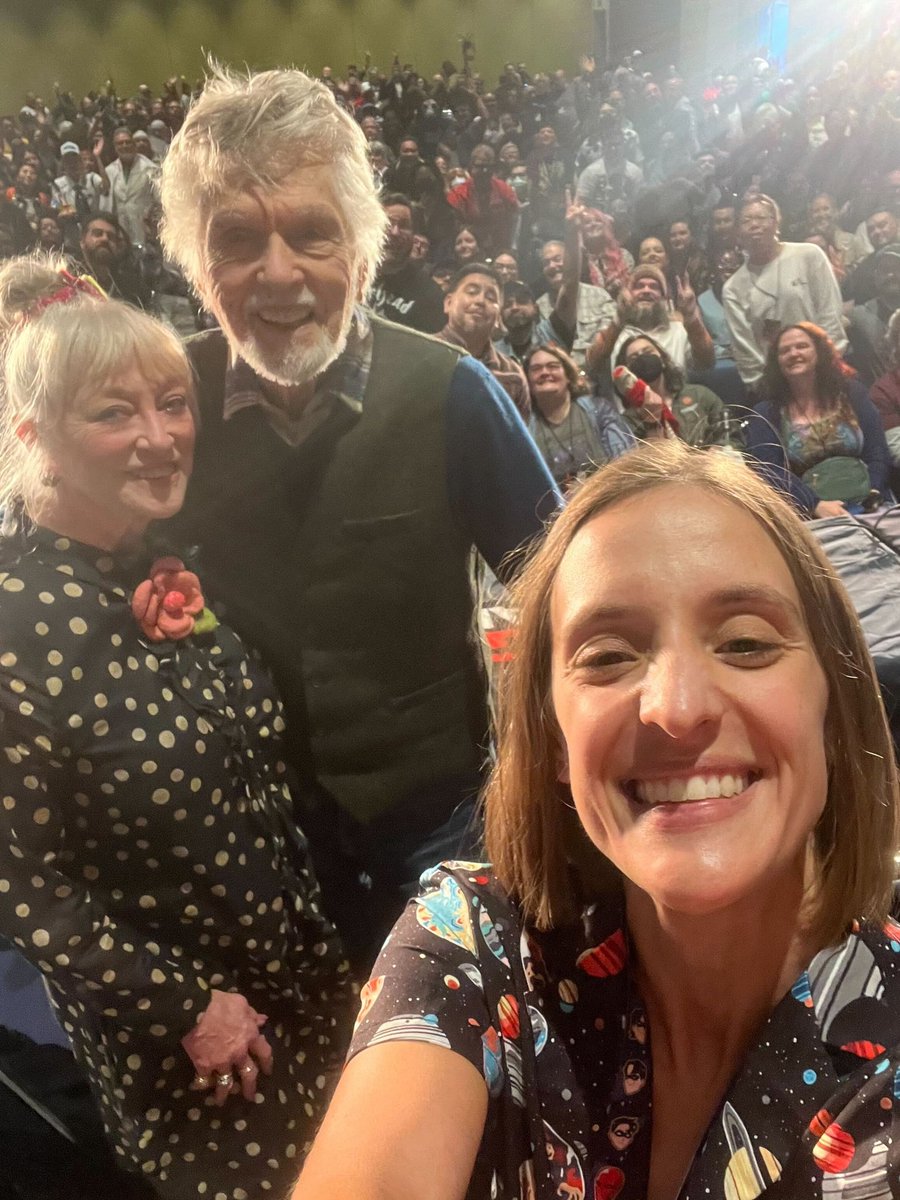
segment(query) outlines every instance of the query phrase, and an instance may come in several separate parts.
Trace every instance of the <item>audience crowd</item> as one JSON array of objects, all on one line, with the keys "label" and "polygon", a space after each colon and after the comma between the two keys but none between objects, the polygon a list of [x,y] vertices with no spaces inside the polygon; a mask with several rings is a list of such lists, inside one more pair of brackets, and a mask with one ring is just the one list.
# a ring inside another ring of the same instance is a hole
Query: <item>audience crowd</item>
[{"label": "audience crowd", "polygon": [[[721,400],[730,416],[727,440],[739,444],[741,419],[766,398],[765,367],[774,334],[788,323],[809,322],[822,329],[866,390],[896,370],[887,329],[900,301],[900,61],[896,31],[888,30],[874,53],[851,49],[828,68],[788,77],[763,57],[687,84],[674,67],[651,73],[638,51],[610,70],[586,55],[574,73],[537,71],[509,62],[493,85],[473,70],[474,46],[464,42],[462,70],[448,60],[430,77],[396,57],[390,69],[351,65],[342,73],[325,66],[319,77],[361,127],[389,225],[385,252],[369,295],[371,309],[387,318],[466,347],[495,373],[526,418],[560,483],[583,472],[588,443],[596,465],[599,446],[571,427],[571,410],[554,420],[533,404],[522,368],[527,351],[550,342],[569,354],[582,373],[580,407],[606,420],[610,404],[621,420],[612,444],[627,446],[629,430],[642,438],[676,433],[683,423],[658,419],[665,406],[648,377],[649,400],[636,415],[611,379],[629,338],[647,336],[668,365]],[[30,93],[19,111],[2,117],[0,136],[0,255],[9,256],[36,246],[65,253],[112,295],[162,316],[184,335],[215,323],[160,246],[157,177],[173,136],[203,84],[172,77],[158,94],[142,84],[132,96],[118,96],[111,82],[79,99],[59,90],[50,101]],[[706,407],[686,414],[690,442],[719,445],[723,425]],[[461,303],[462,275],[485,266],[475,303]]]}]

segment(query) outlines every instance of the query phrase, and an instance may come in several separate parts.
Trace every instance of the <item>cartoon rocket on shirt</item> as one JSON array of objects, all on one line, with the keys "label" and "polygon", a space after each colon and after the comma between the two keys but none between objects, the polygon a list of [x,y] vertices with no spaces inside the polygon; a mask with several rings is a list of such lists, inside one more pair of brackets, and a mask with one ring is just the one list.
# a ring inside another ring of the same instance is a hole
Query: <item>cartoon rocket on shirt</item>
[{"label": "cartoon rocket on shirt", "polygon": [[726,1101],[722,1114],[722,1123],[730,1153],[730,1157],[724,1180],[725,1200],[752,1200],[761,1195],[771,1182],[777,1181],[781,1174],[781,1166],[776,1158],[765,1147],[755,1148],[747,1128],[732,1104]]}]

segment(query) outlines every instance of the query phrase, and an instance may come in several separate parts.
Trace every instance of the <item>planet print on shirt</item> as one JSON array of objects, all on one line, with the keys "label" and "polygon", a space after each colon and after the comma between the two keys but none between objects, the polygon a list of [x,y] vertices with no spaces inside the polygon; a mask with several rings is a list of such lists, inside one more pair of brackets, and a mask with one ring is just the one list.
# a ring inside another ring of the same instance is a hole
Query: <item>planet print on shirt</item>
[{"label": "planet print on shirt", "polygon": [[490,1095],[495,1096],[499,1095],[503,1088],[504,1082],[504,1074],[501,1057],[502,1052],[499,1035],[495,1027],[491,1026],[481,1034],[483,1062],[483,1071]]},{"label": "planet print on shirt", "polygon": [[625,1182],[625,1175],[621,1168],[614,1166],[604,1166],[598,1171],[594,1181],[594,1200],[616,1200]]},{"label": "planet print on shirt", "polygon": [[576,984],[572,980],[564,979],[558,983],[558,991],[560,1003],[560,1007],[564,1013],[572,1013],[578,1000],[578,989]]},{"label": "planet print on shirt", "polygon": [[515,1039],[519,1037],[520,1029],[520,1024],[518,1004],[516,998],[510,994],[503,994],[498,1003],[498,1016],[501,1032],[506,1039]]},{"label": "planet print on shirt", "polygon": [[722,1111],[722,1123],[730,1155],[724,1178],[725,1200],[754,1200],[768,1188],[769,1184],[778,1180],[781,1175],[781,1165],[771,1152],[764,1147],[756,1148],[744,1122],[731,1103],[726,1101]]},{"label": "planet print on shirt", "polygon": [[577,967],[592,977],[604,978],[620,973],[627,959],[627,947],[623,930],[619,929],[599,945],[588,950],[579,955],[576,961]]},{"label": "planet print on shirt", "polygon": [[458,967],[459,972],[463,975],[480,990],[483,990],[483,982],[481,973],[478,968],[473,965],[468,963],[460,963]]},{"label": "planet print on shirt", "polygon": [[498,931],[485,908],[481,908],[479,915],[479,926],[485,943],[494,956],[505,966],[509,967],[509,962]]},{"label": "planet print on shirt", "polygon": [[470,910],[459,884],[452,876],[446,876],[437,890],[425,893],[419,900],[416,907],[416,920],[425,930],[450,943],[461,946],[474,955],[476,951]]},{"label": "planet print on shirt", "polygon": [[354,1026],[354,1034],[362,1022],[368,1015],[381,992],[384,984],[385,976],[381,975],[372,978],[364,985],[360,993],[360,1008]]},{"label": "planet print on shirt", "polygon": [[450,1049],[450,1041],[441,1029],[436,1014],[402,1014],[393,1017],[380,1025],[370,1039],[368,1044],[373,1046],[382,1043],[400,1040],[407,1041],[420,1041]]},{"label": "planet print on shirt", "polygon": [[888,1147],[883,1141],[876,1140],[862,1162],[854,1169],[831,1173],[825,1176],[822,1183],[822,1194],[823,1200],[833,1197],[842,1200],[891,1200],[892,1193],[888,1176]]},{"label": "planet print on shirt", "polygon": [[548,1037],[548,1026],[547,1021],[543,1014],[535,1007],[528,1005],[527,1007],[531,1025],[534,1044],[535,1054],[540,1055],[546,1045]]}]

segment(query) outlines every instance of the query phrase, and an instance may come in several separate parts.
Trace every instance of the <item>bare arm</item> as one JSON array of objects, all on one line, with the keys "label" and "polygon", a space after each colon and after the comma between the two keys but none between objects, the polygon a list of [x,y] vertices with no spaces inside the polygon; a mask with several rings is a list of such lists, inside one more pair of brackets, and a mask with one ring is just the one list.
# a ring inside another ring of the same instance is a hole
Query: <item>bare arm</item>
[{"label": "bare arm", "polygon": [[566,228],[564,244],[563,271],[562,282],[554,307],[558,318],[566,329],[574,331],[577,319],[577,308],[582,262],[582,217],[585,210],[581,205],[572,203],[568,188],[566,194]]},{"label": "bare arm", "polygon": [[[485,1124],[487,1112],[487,1090],[483,1078],[467,1059],[446,1048],[417,1042],[392,1042],[367,1048],[354,1057],[345,1070],[293,1194],[292,1200],[322,1200],[326,1197],[351,1197],[355,1200],[464,1200]],[[440,1099],[440,1120],[434,1120],[435,1101]]]},{"label": "bare arm", "polygon": [[94,168],[100,179],[101,197],[108,197],[110,193],[110,180],[102,157],[104,145],[104,139],[102,135],[94,139],[92,148]]},{"label": "bare arm", "polygon": [[683,319],[691,350],[692,362],[695,369],[704,370],[715,367],[715,349],[711,337],[702,320],[696,296],[691,286],[689,277],[686,273],[682,278],[676,277],[676,306]]},{"label": "bare arm", "polygon": [[609,325],[597,332],[586,352],[586,362],[589,373],[596,375],[611,356],[616,342],[626,323],[623,313],[632,304],[632,297],[626,285],[620,289],[617,299],[617,316]]}]

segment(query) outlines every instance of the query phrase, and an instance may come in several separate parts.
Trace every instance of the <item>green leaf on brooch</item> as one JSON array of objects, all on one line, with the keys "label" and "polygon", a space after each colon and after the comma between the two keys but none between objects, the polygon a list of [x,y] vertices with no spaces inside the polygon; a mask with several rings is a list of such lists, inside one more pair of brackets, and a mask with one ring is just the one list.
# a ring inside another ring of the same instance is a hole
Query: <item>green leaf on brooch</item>
[{"label": "green leaf on brooch", "polygon": [[205,606],[202,611],[195,621],[193,632],[195,634],[203,634],[210,633],[217,627],[219,623],[214,613]]}]

